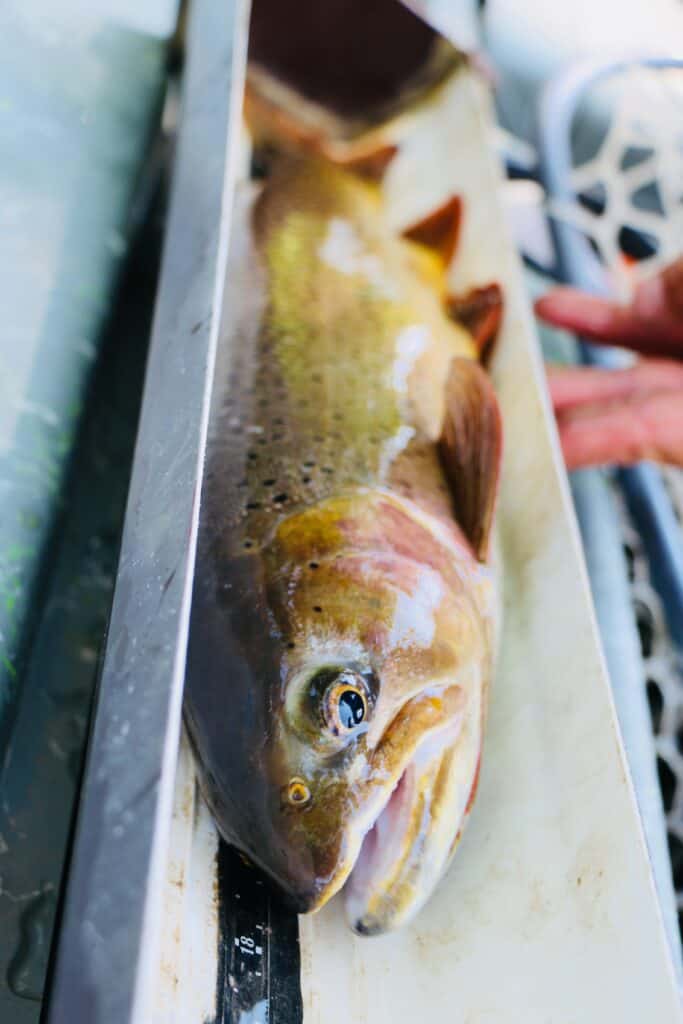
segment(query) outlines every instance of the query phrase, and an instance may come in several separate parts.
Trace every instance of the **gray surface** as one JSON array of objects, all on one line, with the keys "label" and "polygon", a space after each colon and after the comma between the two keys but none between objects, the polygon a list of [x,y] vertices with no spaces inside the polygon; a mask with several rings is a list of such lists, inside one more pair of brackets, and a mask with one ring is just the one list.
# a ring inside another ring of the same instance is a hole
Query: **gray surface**
[{"label": "gray surface", "polygon": [[172,789],[180,722],[182,683],[196,536],[196,519],[215,331],[220,309],[215,307],[215,282],[222,279],[231,188],[224,189],[228,132],[238,127],[244,64],[245,5],[217,0],[196,0],[191,23],[189,57],[181,131],[150,356],[107,647],[96,709],[48,1016],[49,1024],[122,1024],[145,1021],[145,984],[154,973],[154,934],[146,929],[160,918],[155,900],[162,887],[149,877],[163,870],[164,843],[170,821]]},{"label": "gray surface", "polygon": [[155,216],[134,248],[134,255],[116,299],[117,311],[110,326],[88,400],[88,409],[74,456],[74,470],[66,496],[69,513],[51,554],[40,617],[31,646],[10,740],[0,775],[2,798],[0,806],[0,1021],[4,1024],[34,1024],[39,1018],[47,963],[75,803],[100,652],[110,608],[141,395],[146,350],[151,323],[161,231],[160,217]]},{"label": "gray surface", "polygon": [[[116,452],[104,444],[90,465],[90,476],[76,506],[67,503],[66,487],[75,440],[115,282],[128,245],[130,201],[158,111],[164,76],[163,41],[132,32],[77,0],[22,2],[7,0],[0,7],[0,298],[3,313],[0,347],[0,1016],[3,1024],[38,1021],[46,967],[100,641],[109,605],[115,552],[96,541],[122,513],[121,477],[116,475]],[[126,398],[134,399],[133,381]]]},{"label": "gray surface", "polygon": [[0,757],[4,747],[22,677],[22,654],[26,651],[38,598],[39,575],[55,521],[75,431],[115,278],[127,243],[126,216],[136,176],[158,108],[163,74],[164,48],[160,40],[133,33],[73,2],[4,0],[0,7],[0,299],[3,314],[0,335],[0,596]]}]

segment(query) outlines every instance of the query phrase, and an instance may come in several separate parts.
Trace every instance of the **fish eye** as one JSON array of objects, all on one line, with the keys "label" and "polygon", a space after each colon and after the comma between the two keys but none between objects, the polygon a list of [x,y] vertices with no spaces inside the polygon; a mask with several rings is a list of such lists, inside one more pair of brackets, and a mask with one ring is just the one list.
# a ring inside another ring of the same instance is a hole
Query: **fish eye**
[{"label": "fish eye", "polygon": [[337,752],[340,747],[365,732],[379,695],[380,680],[371,667],[359,664],[330,664],[318,666],[295,677],[287,698],[287,712],[289,725],[309,742],[324,752]]},{"label": "fish eye", "polygon": [[328,687],[324,699],[324,715],[327,725],[335,736],[346,735],[358,728],[365,720],[368,710],[368,700],[363,680],[350,673],[342,673],[335,682]]}]

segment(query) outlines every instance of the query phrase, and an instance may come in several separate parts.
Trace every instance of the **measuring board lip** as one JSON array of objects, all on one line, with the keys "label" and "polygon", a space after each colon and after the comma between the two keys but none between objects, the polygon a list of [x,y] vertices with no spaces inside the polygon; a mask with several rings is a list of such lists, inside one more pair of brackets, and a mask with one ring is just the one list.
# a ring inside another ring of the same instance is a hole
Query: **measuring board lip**
[{"label": "measuring board lip", "polygon": [[196,538],[199,490],[235,172],[235,151],[245,72],[248,0],[194,0],[191,13],[181,124],[142,407],[110,624],[95,708],[66,896],[46,1017],[49,1024],[147,1024],[159,943],[160,911],[180,728],[182,688]]}]

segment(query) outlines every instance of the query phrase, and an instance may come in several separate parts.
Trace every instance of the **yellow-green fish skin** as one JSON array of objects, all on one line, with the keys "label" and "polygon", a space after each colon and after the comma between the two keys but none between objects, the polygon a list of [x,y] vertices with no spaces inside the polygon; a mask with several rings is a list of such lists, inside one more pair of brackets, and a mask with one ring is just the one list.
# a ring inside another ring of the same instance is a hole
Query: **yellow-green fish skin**
[{"label": "yellow-green fish skin", "polygon": [[[457,842],[476,784],[492,648],[492,579],[488,568],[477,562],[454,518],[452,500],[435,446],[444,416],[446,381],[453,357],[476,358],[473,340],[443,312],[444,268],[428,252],[391,234],[382,213],[379,190],[323,161],[286,157],[278,162],[257,196],[236,211],[201,505],[201,524],[186,693],[186,715],[204,789],[223,835],[272,876],[300,911],[318,907],[345,882],[358,855],[363,836],[426,741],[446,736],[426,771],[410,776],[420,801],[431,801],[430,837],[407,825],[400,871],[364,897],[354,926],[367,933],[392,928],[424,902]],[[330,734],[315,680],[328,677],[331,666],[354,673],[367,700],[363,727],[342,742]],[[420,868],[415,851],[427,841],[434,852]],[[308,794],[299,807],[293,803],[295,793]]]}]

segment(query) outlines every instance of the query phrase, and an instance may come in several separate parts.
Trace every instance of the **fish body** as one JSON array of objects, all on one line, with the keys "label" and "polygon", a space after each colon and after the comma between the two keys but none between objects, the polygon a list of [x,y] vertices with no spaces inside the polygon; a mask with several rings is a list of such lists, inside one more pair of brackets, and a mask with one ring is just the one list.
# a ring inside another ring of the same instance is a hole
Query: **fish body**
[{"label": "fish body", "polygon": [[184,709],[204,791],[223,836],[269,874],[299,911],[315,910],[344,886],[349,924],[362,935],[386,931],[412,916],[431,893],[453,853],[475,794],[494,651],[494,581],[487,555],[498,473],[500,429],[495,398],[478,363],[474,338],[446,314],[444,261],[420,244],[398,237],[387,227],[378,189],[320,158],[281,156],[255,198],[238,204],[227,280],[225,331],[216,372],[204,483]]}]

